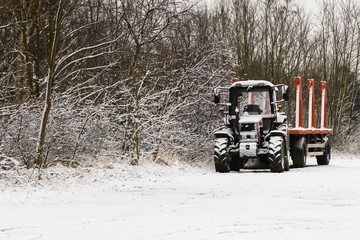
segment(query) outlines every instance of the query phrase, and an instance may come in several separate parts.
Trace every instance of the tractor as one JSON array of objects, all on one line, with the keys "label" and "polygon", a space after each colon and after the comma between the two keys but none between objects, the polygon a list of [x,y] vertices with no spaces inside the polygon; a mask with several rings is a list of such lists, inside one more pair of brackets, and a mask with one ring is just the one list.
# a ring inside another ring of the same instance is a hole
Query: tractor
[{"label": "tractor", "polygon": [[[214,133],[215,138],[214,147],[214,155],[215,171],[223,173],[234,171],[238,171],[243,168],[249,160],[261,162],[271,170],[269,171],[278,173],[289,170],[290,164],[290,155],[294,167],[304,167],[306,164],[306,156],[316,156],[319,165],[325,165],[329,164],[330,158],[330,145],[329,136],[333,131],[324,127],[322,123],[322,129],[313,128],[315,115],[309,115],[309,128],[307,129],[302,127],[301,109],[302,105],[297,103],[302,99],[297,94],[296,107],[297,115],[295,128],[289,128],[288,123],[288,119],[285,113],[281,111],[282,105],[289,100],[289,90],[288,86],[283,84],[275,85],[268,81],[262,80],[254,80],[240,81],[237,79],[232,79],[232,83],[230,87],[218,87],[214,89],[214,103],[218,105],[222,106],[221,111],[223,116],[224,126],[218,129]],[[226,93],[229,101],[221,102],[221,95]],[[312,104],[311,110],[309,103],[309,112],[314,113]],[[310,99],[314,98],[313,90],[309,90],[312,94]],[[299,84],[295,84],[299,89]],[[322,114],[326,110],[322,109]],[[294,79],[298,81],[299,77]],[[327,122],[325,121],[322,116],[322,121]]]}]

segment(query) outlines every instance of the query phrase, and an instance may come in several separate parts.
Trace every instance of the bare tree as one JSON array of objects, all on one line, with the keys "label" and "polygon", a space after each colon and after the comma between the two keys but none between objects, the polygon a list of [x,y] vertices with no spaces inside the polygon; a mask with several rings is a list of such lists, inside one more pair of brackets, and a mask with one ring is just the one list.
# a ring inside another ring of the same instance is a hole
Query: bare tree
[{"label": "bare tree", "polygon": [[140,115],[143,110],[141,108],[141,100],[145,93],[146,83],[153,71],[151,68],[151,59],[153,54],[153,47],[160,39],[164,38],[163,32],[171,26],[174,20],[179,16],[187,12],[189,8],[182,10],[178,10],[178,5],[175,1],[163,0],[149,1],[151,0],[138,0],[134,1],[122,1],[122,19],[128,30],[129,52],[128,66],[129,86],[131,92],[130,107],[131,116],[129,116],[129,123],[131,127],[131,138],[134,157],[132,164],[137,164],[140,156],[141,134],[142,127]]},{"label": "bare tree", "polygon": [[[39,135],[37,149],[36,165],[40,168],[42,167],[44,162],[43,155],[43,151],[44,147],[46,130],[52,104],[52,97],[54,84],[55,80],[56,58],[59,51],[59,45],[62,23],[64,16],[65,1],[61,0],[58,5],[55,16],[54,21],[50,23],[50,32],[52,32],[52,37],[49,42],[50,44],[50,52],[48,66],[48,74],[46,78],[46,84],[45,99],[43,111],[43,115],[41,121],[39,132]],[[50,16],[53,14],[49,14]]]},{"label": "bare tree", "polygon": [[[106,69],[114,63],[108,62],[104,64],[95,63],[92,67],[92,61],[111,53],[111,51],[107,51],[110,45],[117,41],[118,36],[116,39],[101,38],[96,41],[92,41],[83,45],[75,45],[82,30],[86,29],[90,26],[94,26],[99,24],[99,16],[97,16],[96,24],[91,23],[82,25],[75,29],[69,28],[71,22],[66,21],[66,18],[77,6],[79,11],[84,6],[70,3],[64,0],[58,3],[54,12],[50,12],[48,16],[54,16],[53,20],[49,25],[50,28],[49,43],[48,73],[45,78],[46,84],[44,108],[39,131],[39,135],[37,149],[36,165],[40,168],[44,165],[44,149],[47,126],[53,102],[53,95],[55,86],[60,87],[65,81],[74,80],[74,77],[79,77],[78,75],[83,72],[99,71],[99,75],[102,73],[102,69]],[[86,92],[83,99],[86,99],[98,94],[97,92],[91,93]],[[81,83],[73,86],[78,89],[85,84]],[[87,61],[86,67],[81,66]],[[56,81],[62,79],[56,86]],[[96,10],[98,15],[100,6]],[[91,16],[90,21],[94,21]],[[92,5],[90,4],[90,10]]]},{"label": "bare tree", "polygon": [[360,8],[352,1],[342,1],[338,2],[332,1],[328,2],[322,1],[322,12],[320,18],[320,29],[319,33],[321,41],[321,68],[322,78],[328,80],[329,88],[329,118],[330,124],[338,134],[349,134],[352,128],[351,123],[355,116],[353,111],[355,104],[357,92],[359,91],[359,85],[357,81],[359,72],[359,32],[353,30],[358,29],[359,23],[358,13]]}]

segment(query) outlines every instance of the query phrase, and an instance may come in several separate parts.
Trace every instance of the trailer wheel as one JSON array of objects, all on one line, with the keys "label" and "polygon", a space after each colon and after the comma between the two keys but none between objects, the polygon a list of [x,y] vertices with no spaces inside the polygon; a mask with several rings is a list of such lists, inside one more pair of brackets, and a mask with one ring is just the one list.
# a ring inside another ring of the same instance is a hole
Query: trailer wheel
[{"label": "trailer wheel", "polygon": [[273,172],[283,172],[285,168],[285,144],[284,139],[280,136],[273,136],[270,138],[269,147],[269,156],[268,154],[269,159],[269,163],[270,171]]},{"label": "trailer wheel", "polygon": [[330,161],[331,155],[331,151],[330,140],[328,139],[326,139],[325,142],[324,155],[320,156],[316,156],[318,165],[328,165]]},{"label": "trailer wheel", "polygon": [[295,138],[293,142],[292,158],[293,162],[293,166],[296,168],[301,168],[306,166],[306,162],[307,152],[306,142],[304,137],[297,137],[299,138]]},{"label": "trailer wheel", "polygon": [[230,172],[230,156],[227,150],[229,143],[228,139],[226,138],[217,138],[216,140],[215,138],[214,149],[214,158],[215,168],[216,172],[222,172],[220,173]]}]

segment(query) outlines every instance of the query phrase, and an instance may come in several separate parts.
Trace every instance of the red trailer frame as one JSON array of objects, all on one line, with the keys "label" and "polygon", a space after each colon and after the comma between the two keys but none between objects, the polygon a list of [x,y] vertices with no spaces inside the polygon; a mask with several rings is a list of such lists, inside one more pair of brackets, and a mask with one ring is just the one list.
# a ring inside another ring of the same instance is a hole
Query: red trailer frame
[{"label": "red trailer frame", "polygon": [[327,128],[326,91],[326,81],[320,81],[321,99],[321,124],[320,128],[316,128],[315,107],[314,80],[315,79],[309,79],[307,84],[308,88],[309,103],[308,110],[308,127],[306,128],[303,127],[302,100],[302,92],[301,77],[295,77],[294,80],[296,100],[295,104],[296,108],[295,127],[289,129],[290,140],[296,138],[304,137],[306,142],[306,156],[320,156],[324,155],[325,149],[325,142],[328,141],[329,136],[333,134],[333,129]]}]

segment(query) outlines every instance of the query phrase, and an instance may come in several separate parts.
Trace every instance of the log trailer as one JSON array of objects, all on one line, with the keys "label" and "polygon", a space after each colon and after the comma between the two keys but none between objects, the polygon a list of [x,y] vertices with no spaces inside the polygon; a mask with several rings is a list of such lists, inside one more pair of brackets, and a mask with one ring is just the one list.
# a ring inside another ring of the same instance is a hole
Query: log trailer
[{"label": "log trailer", "polygon": [[[302,94],[301,77],[295,77],[294,82],[296,100],[295,104],[296,114],[294,127],[289,127],[286,114],[280,111],[280,105],[289,99],[289,87],[283,84],[275,85],[268,81],[260,80],[254,80],[240,81],[234,78],[230,87],[219,87],[214,89],[214,102],[222,107],[224,126],[215,131],[214,154],[215,171],[222,172],[239,171],[250,160],[263,162],[273,172],[281,172],[289,170],[290,162],[290,156],[294,167],[298,168],[305,167],[307,157],[316,156],[318,165],[329,165],[331,154],[330,137],[333,133],[332,129],[327,128],[326,109],[326,82],[322,80],[320,84],[321,96],[321,111],[320,128],[316,128],[314,82],[313,78],[308,80],[309,107],[308,112],[308,128],[303,127],[302,109]],[[221,102],[220,95],[225,91],[228,95],[228,102]],[[281,87],[281,100],[276,99]]]}]

